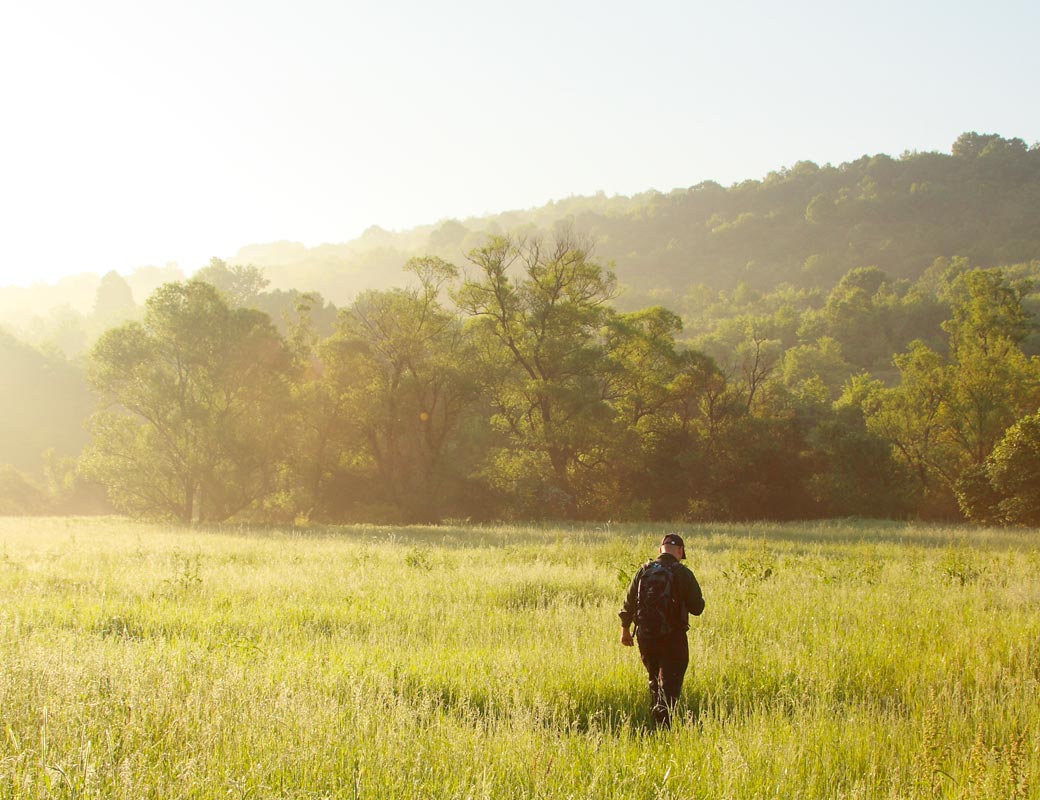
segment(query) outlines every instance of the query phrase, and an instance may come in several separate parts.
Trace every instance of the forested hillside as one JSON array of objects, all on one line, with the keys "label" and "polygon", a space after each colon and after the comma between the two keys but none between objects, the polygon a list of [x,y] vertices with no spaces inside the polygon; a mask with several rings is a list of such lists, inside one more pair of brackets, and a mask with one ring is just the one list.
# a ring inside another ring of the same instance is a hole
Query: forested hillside
[{"label": "forested hillside", "polygon": [[977,266],[995,266],[1040,259],[1040,148],[996,135],[964,134],[952,146],[952,153],[907,153],[895,158],[880,153],[834,167],[806,161],[727,188],[711,181],[665,193],[651,191],[632,197],[573,197],[538,208],[439,224],[394,234],[374,227],[349,245],[308,249],[288,243],[244,248],[233,261],[263,266],[276,287],[318,290],[337,303],[351,300],[343,288],[384,288],[397,283],[399,265],[410,256],[430,253],[455,262],[490,234],[547,231],[563,220],[594,240],[596,257],[613,264],[619,281],[638,295],[653,292],[668,300],[702,284],[713,290],[732,289],[742,282],[762,292],[785,282],[797,288],[832,288],[849,269],[874,265],[894,278],[918,279],[938,257],[964,256]]},{"label": "forested hillside", "polygon": [[[248,249],[249,265],[215,259],[191,280],[164,282],[139,306],[129,281],[111,272],[100,280],[75,349],[53,340],[47,355],[8,336],[0,353],[34,402],[10,403],[3,461],[9,509],[67,508],[77,497],[97,508],[94,486],[128,514],[183,520],[434,520],[443,518],[724,519],[890,516],[1040,524],[1040,397],[1038,152],[1019,141],[965,134],[948,155],[879,156],[836,168],[804,165],[726,190],[709,184],[664,196],[578,199],[532,211],[396,234],[374,230],[349,247],[350,268],[334,246],[315,252],[290,244]],[[57,445],[78,453],[78,438],[37,423],[41,412],[48,419],[89,421],[90,440],[76,463],[49,458],[46,483],[30,452]],[[342,291],[348,271],[375,285],[333,305],[315,286]],[[93,414],[80,400],[89,381],[100,402]],[[609,262],[609,248],[634,248]]]},{"label": "forested hillside", "polygon": [[[562,199],[537,208],[461,220],[450,219],[395,233],[374,226],[352,242],[309,247],[293,242],[246,245],[235,254],[217,254],[230,264],[261,267],[273,290],[317,292],[330,302],[346,306],[362,291],[402,286],[402,265],[413,256],[435,255],[456,264],[490,235],[550,232],[562,223],[593,240],[595,257],[614,268],[622,289],[615,302],[627,311],[657,302],[682,312],[689,296],[700,302],[706,292],[731,291],[741,285],[765,293],[781,286],[828,291],[852,268],[874,266],[894,279],[918,280],[938,258],[966,257],[976,267],[1002,266],[1040,259],[1040,149],[1015,138],[965,132],[947,153],[873,154],[836,166],[805,161],[727,188],[711,181],[667,192],[650,191],[631,197],[598,195]],[[100,330],[91,318],[102,276],[82,274],[52,286],[0,287],[0,319],[20,336],[35,343],[55,342],[71,356],[85,351]],[[138,307],[163,282],[182,279],[205,265],[144,267],[125,277]]]},{"label": "forested hillside", "polygon": [[1040,148],[1027,149],[1023,141],[965,134],[953,144],[952,155],[929,153],[907,154],[897,160],[881,154],[834,167],[802,162],[758,180],[725,189],[711,183],[649,199],[642,208],[608,221],[587,222],[603,234],[604,248],[619,264],[619,276],[637,288],[682,291],[694,283],[729,290],[744,281],[757,290],[769,290],[784,282],[800,287],[830,288],[851,268],[874,265],[895,278],[917,279],[939,257],[963,256],[981,267],[1008,264],[1040,257]]}]

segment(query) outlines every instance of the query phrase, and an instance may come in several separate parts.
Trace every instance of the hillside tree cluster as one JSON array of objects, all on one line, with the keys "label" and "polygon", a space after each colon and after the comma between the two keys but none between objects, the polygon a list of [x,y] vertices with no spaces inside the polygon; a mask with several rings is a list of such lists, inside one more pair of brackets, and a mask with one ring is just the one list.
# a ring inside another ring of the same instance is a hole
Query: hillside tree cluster
[{"label": "hillside tree cluster", "polygon": [[[1039,520],[1037,356],[1040,352],[1040,148],[992,134],[965,133],[950,152],[871,156],[836,167],[805,162],[725,189],[711,182],[665,194],[572,198],[535,209],[393,233],[374,228],[350,245],[308,249],[290,242],[244,248],[235,260],[214,260],[188,280],[176,266],[68,278],[53,288],[0,289],[0,364],[15,390],[0,396],[0,511],[7,513],[124,512],[185,520],[428,520],[448,518],[725,519],[873,516],[1024,522]],[[59,301],[44,317],[26,312]]]},{"label": "hillside tree cluster", "polygon": [[[917,281],[937,258],[965,257],[976,267],[994,267],[1040,259],[1040,146],[1012,137],[966,131],[953,142],[949,153],[923,152],[866,155],[838,166],[804,161],[728,187],[709,181],[665,192],[652,190],[631,196],[575,196],[552,201],[543,206],[392,231],[373,226],[351,242],[310,247],[292,241],[248,245],[226,260],[231,267],[259,266],[272,287],[256,299],[278,324],[294,293],[312,292],[341,307],[350,304],[361,291],[399,286],[400,267],[410,258],[435,255],[455,264],[493,235],[542,235],[561,223],[595,240],[597,256],[614,267],[621,292],[614,304],[629,311],[660,304],[685,316],[688,300],[705,292],[733,291],[742,284],[760,292],[772,292],[782,285],[828,291],[851,269],[875,265],[894,280]],[[186,278],[178,265],[141,267],[129,275],[72,275],[53,286],[0,287],[0,317],[21,339],[34,344],[53,342],[71,359],[88,352],[99,334],[112,325],[139,314],[140,304],[161,284]]]},{"label": "hillside tree cluster", "polygon": [[844,516],[958,518],[1003,522],[1039,522],[1035,498],[1040,475],[1040,359],[1030,353],[1033,318],[1025,303],[1037,265],[1005,270],[973,269],[964,259],[937,263],[922,285],[892,280],[876,267],[851,270],[827,296],[785,289],[762,295],[745,286],[706,305],[700,332],[660,305],[623,313],[610,304],[618,288],[613,272],[593,257],[589,243],[572,233],[551,238],[493,237],[467,255],[464,270],[434,255],[408,261],[409,287],[365,292],[338,313],[330,335],[317,332],[306,295],[286,333],[229,287],[235,277],[262,280],[259,272],[224,266],[224,290],[198,279],[164,285],[148,299],[143,318],[107,330],[92,350],[89,380],[104,402],[90,420],[91,438],[79,464],[80,475],[105,487],[115,508],[134,515],[190,521],[370,520],[424,522],[446,519],[781,519]]}]

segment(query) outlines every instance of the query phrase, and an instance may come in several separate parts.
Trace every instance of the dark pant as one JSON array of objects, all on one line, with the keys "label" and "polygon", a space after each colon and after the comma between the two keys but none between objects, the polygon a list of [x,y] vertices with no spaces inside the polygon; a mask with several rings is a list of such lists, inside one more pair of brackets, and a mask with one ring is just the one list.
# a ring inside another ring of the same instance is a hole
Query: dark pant
[{"label": "dark pant", "polygon": [[641,659],[648,673],[652,712],[655,721],[665,727],[670,726],[671,713],[679,697],[689,660],[689,651],[686,631],[677,631],[662,637],[651,639],[637,638]]}]

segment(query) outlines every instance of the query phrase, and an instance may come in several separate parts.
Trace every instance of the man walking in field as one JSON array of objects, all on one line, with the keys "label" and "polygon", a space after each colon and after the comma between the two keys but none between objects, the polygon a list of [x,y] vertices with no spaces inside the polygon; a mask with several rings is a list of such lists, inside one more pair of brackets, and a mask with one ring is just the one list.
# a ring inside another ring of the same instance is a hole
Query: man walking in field
[{"label": "man walking in field", "polygon": [[621,643],[625,646],[634,646],[631,628],[635,622],[635,633],[642,662],[647,669],[653,718],[662,727],[670,727],[671,713],[680,694],[689,659],[687,634],[689,614],[699,615],[704,611],[705,603],[701,589],[692,571],[679,562],[685,558],[684,541],[678,534],[667,534],[662,541],[658,558],[642,566],[633,578],[620,614],[622,629]]}]

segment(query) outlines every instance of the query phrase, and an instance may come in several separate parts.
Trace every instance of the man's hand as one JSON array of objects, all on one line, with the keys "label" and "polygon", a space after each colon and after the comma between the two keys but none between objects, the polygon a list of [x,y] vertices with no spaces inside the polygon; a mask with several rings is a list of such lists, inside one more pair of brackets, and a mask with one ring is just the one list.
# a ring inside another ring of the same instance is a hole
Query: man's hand
[{"label": "man's hand", "polygon": [[621,643],[623,646],[630,647],[634,645],[632,634],[628,628],[623,628],[621,638]]}]

